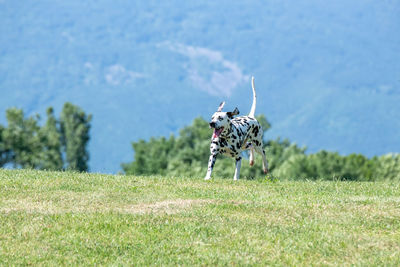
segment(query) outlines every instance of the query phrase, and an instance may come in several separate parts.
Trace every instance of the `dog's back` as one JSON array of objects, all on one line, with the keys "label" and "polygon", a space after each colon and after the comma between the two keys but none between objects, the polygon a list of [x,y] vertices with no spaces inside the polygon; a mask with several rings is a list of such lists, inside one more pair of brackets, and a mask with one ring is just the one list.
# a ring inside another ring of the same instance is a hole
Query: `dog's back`
[{"label": "dog's back", "polygon": [[258,140],[262,140],[262,132],[263,134],[262,128],[259,122],[254,118],[247,116],[241,116],[233,119],[231,121],[233,128],[236,128],[237,130],[238,135],[242,144],[240,145],[247,145],[243,142],[250,142]]}]

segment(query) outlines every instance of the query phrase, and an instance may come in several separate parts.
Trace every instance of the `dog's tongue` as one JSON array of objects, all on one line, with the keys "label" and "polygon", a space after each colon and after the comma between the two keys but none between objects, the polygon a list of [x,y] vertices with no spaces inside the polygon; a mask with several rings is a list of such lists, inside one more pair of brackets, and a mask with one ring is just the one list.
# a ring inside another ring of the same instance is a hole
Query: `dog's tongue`
[{"label": "dog's tongue", "polygon": [[219,136],[222,132],[223,131],[223,127],[219,128],[218,130],[216,129],[214,129],[213,138],[215,138]]}]

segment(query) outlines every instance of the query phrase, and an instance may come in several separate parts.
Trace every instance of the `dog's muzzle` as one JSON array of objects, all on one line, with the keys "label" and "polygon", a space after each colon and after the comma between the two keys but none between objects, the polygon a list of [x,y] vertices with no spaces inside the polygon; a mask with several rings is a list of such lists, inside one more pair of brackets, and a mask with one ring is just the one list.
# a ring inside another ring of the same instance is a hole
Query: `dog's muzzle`
[{"label": "dog's muzzle", "polygon": [[216,123],[214,122],[210,122],[209,124],[210,128],[215,128],[216,127]]}]

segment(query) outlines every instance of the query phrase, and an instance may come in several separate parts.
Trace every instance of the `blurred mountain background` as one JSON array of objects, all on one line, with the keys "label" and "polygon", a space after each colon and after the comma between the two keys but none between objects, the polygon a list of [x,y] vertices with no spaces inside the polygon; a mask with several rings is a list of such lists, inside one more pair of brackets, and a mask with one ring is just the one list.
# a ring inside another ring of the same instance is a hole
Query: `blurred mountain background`
[{"label": "blurred mountain background", "polygon": [[208,119],[222,100],[227,100],[226,110],[238,107],[242,114],[248,114],[252,100],[250,77],[255,75],[258,100],[256,114],[264,113],[273,126],[265,138],[286,137],[313,152],[324,149],[346,154],[354,152],[371,156],[400,151],[400,2],[396,0],[319,1],[315,0],[281,1],[160,1],[50,0],[22,1],[0,0],[0,124],[6,124],[5,109],[12,107],[22,108],[28,116],[39,112],[45,122],[45,109],[53,105],[58,116],[64,103],[68,101],[80,106],[84,111],[93,115],[90,146],[90,169],[94,172],[114,173],[121,170],[120,163],[132,161],[133,153],[131,142],[156,136],[169,136],[199,116]]}]

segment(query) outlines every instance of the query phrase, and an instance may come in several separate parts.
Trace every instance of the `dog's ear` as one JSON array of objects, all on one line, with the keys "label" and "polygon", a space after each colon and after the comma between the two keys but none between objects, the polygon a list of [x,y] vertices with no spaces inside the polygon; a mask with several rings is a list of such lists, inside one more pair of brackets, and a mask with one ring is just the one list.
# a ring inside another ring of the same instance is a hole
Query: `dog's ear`
[{"label": "dog's ear", "polygon": [[217,112],[221,112],[225,104],[225,101],[224,101],[222,102],[221,102],[218,108]]},{"label": "dog's ear", "polygon": [[232,117],[239,114],[239,111],[237,107],[233,110],[235,111],[229,112],[227,112],[227,116],[230,118],[234,118]]}]

